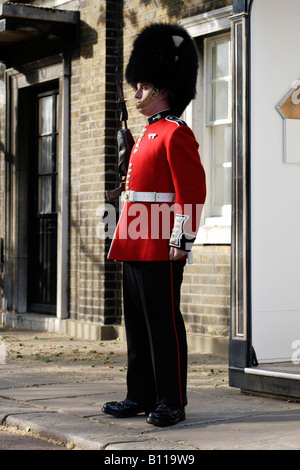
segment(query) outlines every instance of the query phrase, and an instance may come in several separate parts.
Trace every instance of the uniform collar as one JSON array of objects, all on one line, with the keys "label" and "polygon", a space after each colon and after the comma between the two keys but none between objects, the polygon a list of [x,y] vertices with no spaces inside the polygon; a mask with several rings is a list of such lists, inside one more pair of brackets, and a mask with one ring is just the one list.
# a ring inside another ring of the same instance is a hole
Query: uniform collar
[{"label": "uniform collar", "polygon": [[163,110],[155,114],[148,118],[148,124],[151,124],[159,120],[164,118],[169,115],[170,115],[170,109],[165,109],[167,110]]}]

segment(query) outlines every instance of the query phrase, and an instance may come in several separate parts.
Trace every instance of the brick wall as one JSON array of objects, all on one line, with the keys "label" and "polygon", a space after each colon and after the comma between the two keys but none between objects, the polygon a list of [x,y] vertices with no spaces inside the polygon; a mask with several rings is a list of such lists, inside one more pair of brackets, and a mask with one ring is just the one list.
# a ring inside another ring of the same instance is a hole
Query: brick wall
[{"label": "brick wall", "polygon": [[101,208],[105,202],[105,189],[116,184],[116,148],[115,139],[117,118],[114,70],[120,55],[116,53],[120,47],[120,22],[121,16],[120,3],[114,1],[80,0],[81,22],[81,46],[72,59],[71,84],[71,210],[70,231],[70,318],[100,322],[106,324],[120,321],[120,267],[106,260],[107,245],[103,239],[98,238],[96,229],[101,215]]},{"label": "brick wall", "polygon": [[230,263],[231,253],[230,246],[211,245],[203,246],[195,246],[193,248],[193,264],[186,266],[185,270],[181,301],[182,310],[189,332],[215,336],[229,336],[229,331],[230,286]]}]

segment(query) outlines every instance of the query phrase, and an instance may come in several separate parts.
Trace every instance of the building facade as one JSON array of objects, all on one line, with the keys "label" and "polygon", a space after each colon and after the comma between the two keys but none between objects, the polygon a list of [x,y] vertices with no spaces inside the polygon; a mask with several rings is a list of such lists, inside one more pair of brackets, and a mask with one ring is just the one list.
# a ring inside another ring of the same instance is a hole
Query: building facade
[{"label": "building facade", "polygon": [[[116,102],[115,67],[123,74],[136,34],[146,25],[153,21],[178,22],[188,30],[197,44],[200,63],[196,98],[187,109],[183,117],[194,131],[200,146],[200,153],[207,177],[208,195],[197,240],[193,248],[193,263],[186,267],[182,292],[182,310],[186,323],[190,347],[196,351],[227,353],[230,330],[232,154],[232,65],[231,29],[232,0],[68,0],[18,0],[18,2],[0,2],[0,59],[1,63],[0,120],[1,145],[0,156],[1,319],[2,325],[65,332],[78,336],[107,339],[122,335],[122,265],[106,260],[110,239],[101,220],[105,210],[117,217],[119,205],[108,206],[106,191],[118,187],[116,133],[120,125],[120,110]],[[124,82],[124,91],[129,115],[128,124],[135,138],[145,121],[135,110],[132,90]]]}]

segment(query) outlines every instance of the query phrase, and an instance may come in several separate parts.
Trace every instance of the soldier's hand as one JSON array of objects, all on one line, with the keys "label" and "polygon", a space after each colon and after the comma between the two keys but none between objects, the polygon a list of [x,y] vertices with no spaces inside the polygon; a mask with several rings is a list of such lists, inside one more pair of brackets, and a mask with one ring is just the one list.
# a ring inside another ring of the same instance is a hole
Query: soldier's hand
[{"label": "soldier's hand", "polygon": [[185,257],[188,253],[187,251],[179,249],[180,248],[170,247],[169,255],[169,259],[172,260],[178,260]]}]

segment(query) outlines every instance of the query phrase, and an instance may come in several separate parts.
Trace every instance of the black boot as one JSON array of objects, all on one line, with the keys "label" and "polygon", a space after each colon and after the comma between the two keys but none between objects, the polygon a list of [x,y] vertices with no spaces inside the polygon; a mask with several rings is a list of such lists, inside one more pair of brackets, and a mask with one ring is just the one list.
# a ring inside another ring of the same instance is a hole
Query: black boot
[{"label": "black boot", "polygon": [[173,408],[175,407],[170,407],[165,404],[160,404],[154,411],[150,412],[149,416],[147,419],[147,424],[152,424],[156,426],[171,426],[176,424],[181,421],[185,420],[185,410],[183,406],[177,409]]},{"label": "black boot", "polygon": [[102,408],[102,412],[106,414],[112,415],[118,418],[122,418],[133,417],[141,413],[148,415],[155,406],[141,405],[131,400],[125,399],[124,401],[118,402],[114,401],[105,403]]}]

